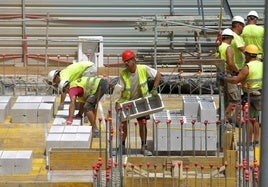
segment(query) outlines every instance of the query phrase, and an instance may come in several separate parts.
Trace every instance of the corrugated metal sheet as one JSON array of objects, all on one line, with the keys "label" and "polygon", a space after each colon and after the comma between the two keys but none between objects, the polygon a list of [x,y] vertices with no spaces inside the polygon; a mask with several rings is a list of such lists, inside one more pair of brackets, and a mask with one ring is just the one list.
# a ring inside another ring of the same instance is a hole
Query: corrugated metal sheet
[{"label": "corrugated metal sheet", "polygon": [[[0,8],[0,54],[10,54],[21,55],[23,52],[22,46],[27,46],[28,55],[45,54],[46,40],[49,39],[47,53],[51,56],[55,56],[59,55],[64,56],[69,55],[71,60],[76,58],[77,52],[77,41],[78,36],[94,36],[99,35],[104,37],[104,54],[110,54],[115,57],[122,52],[125,48],[131,48],[135,50],[153,50],[155,41],[157,41],[158,50],[166,50],[170,49],[170,32],[158,32],[157,38],[154,37],[154,30],[150,31],[142,32],[136,29],[138,22],[144,21],[144,18],[165,15],[170,15],[171,11],[177,16],[199,16],[201,19],[201,8],[197,0],[190,0],[186,1],[176,0],[172,1],[168,0],[126,0],[115,1],[105,0],[100,0],[96,1],[88,0],[44,0],[40,1],[32,0],[24,0],[25,5],[24,9],[25,23],[25,33],[27,36],[27,42],[23,43],[21,39],[23,36],[23,21],[22,23],[23,11],[22,0],[2,0]],[[262,18],[264,10],[264,0],[259,0],[251,1],[247,0],[243,1],[229,0],[229,4],[234,15],[240,15],[245,17],[250,10],[256,10]],[[176,50],[183,49],[195,41],[194,32],[190,30],[184,30],[182,26],[174,31],[173,48]],[[209,0],[203,0],[203,9],[205,18],[211,16],[219,16],[221,5],[221,1]],[[206,42],[206,46],[215,41],[215,36],[202,37],[199,42]],[[219,20],[215,19],[214,25],[210,25],[213,29],[217,30]],[[144,22],[151,26],[155,25],[153,21],[149,22]],[[50,19],[48,27],[46,22],[47,15]],[[227,16],[223,10],[223,17]],[[117,57],[111,59],[117,61]],[[173,7],[169,4],[173,2]],[[199,26],[203,26],[201,21]],[[20,58],[15,61],[21,61]],[[177,22],[182,23],[178,19]],[[190,26],[193,23],[189,22]],[[45,36],[48,32],[48,37]]]}]

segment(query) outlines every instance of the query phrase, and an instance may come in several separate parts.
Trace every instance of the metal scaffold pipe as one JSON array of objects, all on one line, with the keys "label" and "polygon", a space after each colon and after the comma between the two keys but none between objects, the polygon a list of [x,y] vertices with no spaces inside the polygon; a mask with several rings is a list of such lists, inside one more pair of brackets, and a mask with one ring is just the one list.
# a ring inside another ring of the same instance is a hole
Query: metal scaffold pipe
[{"label": "metal scaffold pipe", "polygon": [[[262,110],[260,110],[264,113],[261,115],[261,122],[262,126],[261,135],[261,144],[260,163],[260,187],[263,187],[267,186],[268,182],[268,172],[267,174],[268,166],[268,160],[267,162],[268,154],[268,146],[266,141],[265,140],[268,136],[268,125],[267,127],[268,121],[268,117],[267,119],[268,111],[268,107],[266,103],[268,103],[268,76],[266,72],[268,71],[268,64],[267,66],[268,58],[268,54],[264,52],[263,75],[263,90],[262,101],[263,105],[262,106]],[[267,18],[268,14],[268,4],[266,1],[265,6],[265,17]],[[266,31],[265,33],[264,44],[266,44],[267,44],[268,40],[268,34]],[[268,19],[266,19],[265,20],[265,28],[267,28],[268,24]],[[268,46],[264,45],[264,51],[268,51]]]}]

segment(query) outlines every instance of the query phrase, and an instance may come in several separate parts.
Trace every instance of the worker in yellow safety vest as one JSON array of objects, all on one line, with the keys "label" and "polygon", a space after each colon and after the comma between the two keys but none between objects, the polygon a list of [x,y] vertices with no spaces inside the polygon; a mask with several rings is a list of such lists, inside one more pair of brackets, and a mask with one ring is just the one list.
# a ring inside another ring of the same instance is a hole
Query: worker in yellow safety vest
[{"label": "worker in yellow safety vest", "polygon": [[257,145],[259,142],[259,121],[258,123],[259,112],[261,109],[261,98],[262,88],[263,68],[263,64],[260,60],[259,61],[257,56],[259,52],[257,46],[252,44],[246,46],[245,51],[246,64],[245,65],[241,70],[237,76],[229,77],[227,77],[223,74],[219,74],[218,78],[223,81],[225,81],[231,83],[236,84],[240,82],[242,83],[242,87],[244,94],[242,97],[242,99],[247,102],[242,102],[244,103],[248,102],[249,104],[249,116],[251,119],[255,119],[256,120],[251,120],[247,119],[250,121],[249,136],[248,142],[249,140],[251,145]]},{"label": "worker in yellow safety vest", "polygon": [[[55,86],[58,86],[61,80],[72,82],[83,76],[91,77],[96,75],[97,70],[93,62],[89,61],[79,61],[81,62],[77,62],[70,65],[61,70],[53,70],[48,73],[47,80],[49,83]],[[63,103],[66,97],[66,93],[62,92],[61,94],[61,98],[59,110],[63,108]]]},{"label": "worker in yellow safety vest", "polygon": [[[135,59],[136,54],[131,50],[125,50],[122,54],[122,60],[126,68],[120,72],[119,80],[117,84],[120,90],[120,97],[117,102],[120,103],[145,97],[150,95],[148,85],[148,78],[150,77],[154,79],[154,83],[151,92],[152,96],[158,96],[158,87],[160,82],[161,76],[160,72],[155,69],[150,67],[146,65],[141,65],[136,63],[136,57]],[[147,156],[151,156],[152,154],[147,148],[147,143],[146,145],[147,137],[147,121],[151,116],[142,116],[137,119],[139,126],[139,130],[141,141],[141,153]],[[122,154],[126,154],[125,144],[125,140],[127,136],[127,123],[125,120],[122,124],[123,133],[122,138]]]},{"label": "worker in yellow safety vest", "polygon": [[[85,113],[92,127],[93,132],[93,136],[98,136],[99,132],[96,122],[97,109],[99,100],[103,97],[103,95],[107,93],[108,87],[108,83],[106,79],[96,77],[82,77],[70,83],[69,81],[64,81],[64,80],[59,83],[59,90],[62,92],[68,93],[70,97],[69,114],[67,119],[66,120],[67,125],[71,125],[74,117],[77,118],[82,118],[83,114],[84,113]],[[75,106],[77,100],[80,104],[79,112],[74,116]]]}]

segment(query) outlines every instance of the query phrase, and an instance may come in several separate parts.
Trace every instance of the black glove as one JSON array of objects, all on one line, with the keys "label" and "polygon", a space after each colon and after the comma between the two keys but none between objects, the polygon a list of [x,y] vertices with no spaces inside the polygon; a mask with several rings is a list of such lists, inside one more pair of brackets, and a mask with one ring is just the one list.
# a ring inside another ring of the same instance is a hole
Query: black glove
[{"label": "black glove", "polygon": [[225,77],[226,76],[222,73],[220,73],[218,74],[218,78],[220,81],[224,81]]},{"label": "black glove", "polygon": [[234,71],[230,74],[233,76],[237,76],[239,73]]}]

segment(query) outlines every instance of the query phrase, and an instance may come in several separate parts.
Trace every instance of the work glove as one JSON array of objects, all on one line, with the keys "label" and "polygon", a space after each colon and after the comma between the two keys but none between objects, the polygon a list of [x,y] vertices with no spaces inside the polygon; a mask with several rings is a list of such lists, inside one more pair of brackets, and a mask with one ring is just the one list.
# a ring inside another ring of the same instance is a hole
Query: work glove
[{"label": "work glove", "polygon": [[230,74],[233,76],[237,76],[239,73],[234,71]]},{"label": "work glove", "polygon": [[66,124],[69,125],[70,125],[74,122],[73,121],[72,117],[68,117],[66,120]]},{"label": "work glove", "polygon": [[222,73],[220,73],[218,74],[218,78],[220,81],[224,81],[225,77],[226,76]]},{"label": "work glove", "polygon": [[158,93],[157,87],[153,87],[153,88],[150,93],[151,93],[152,96],[155,97],[159,94]]}]

